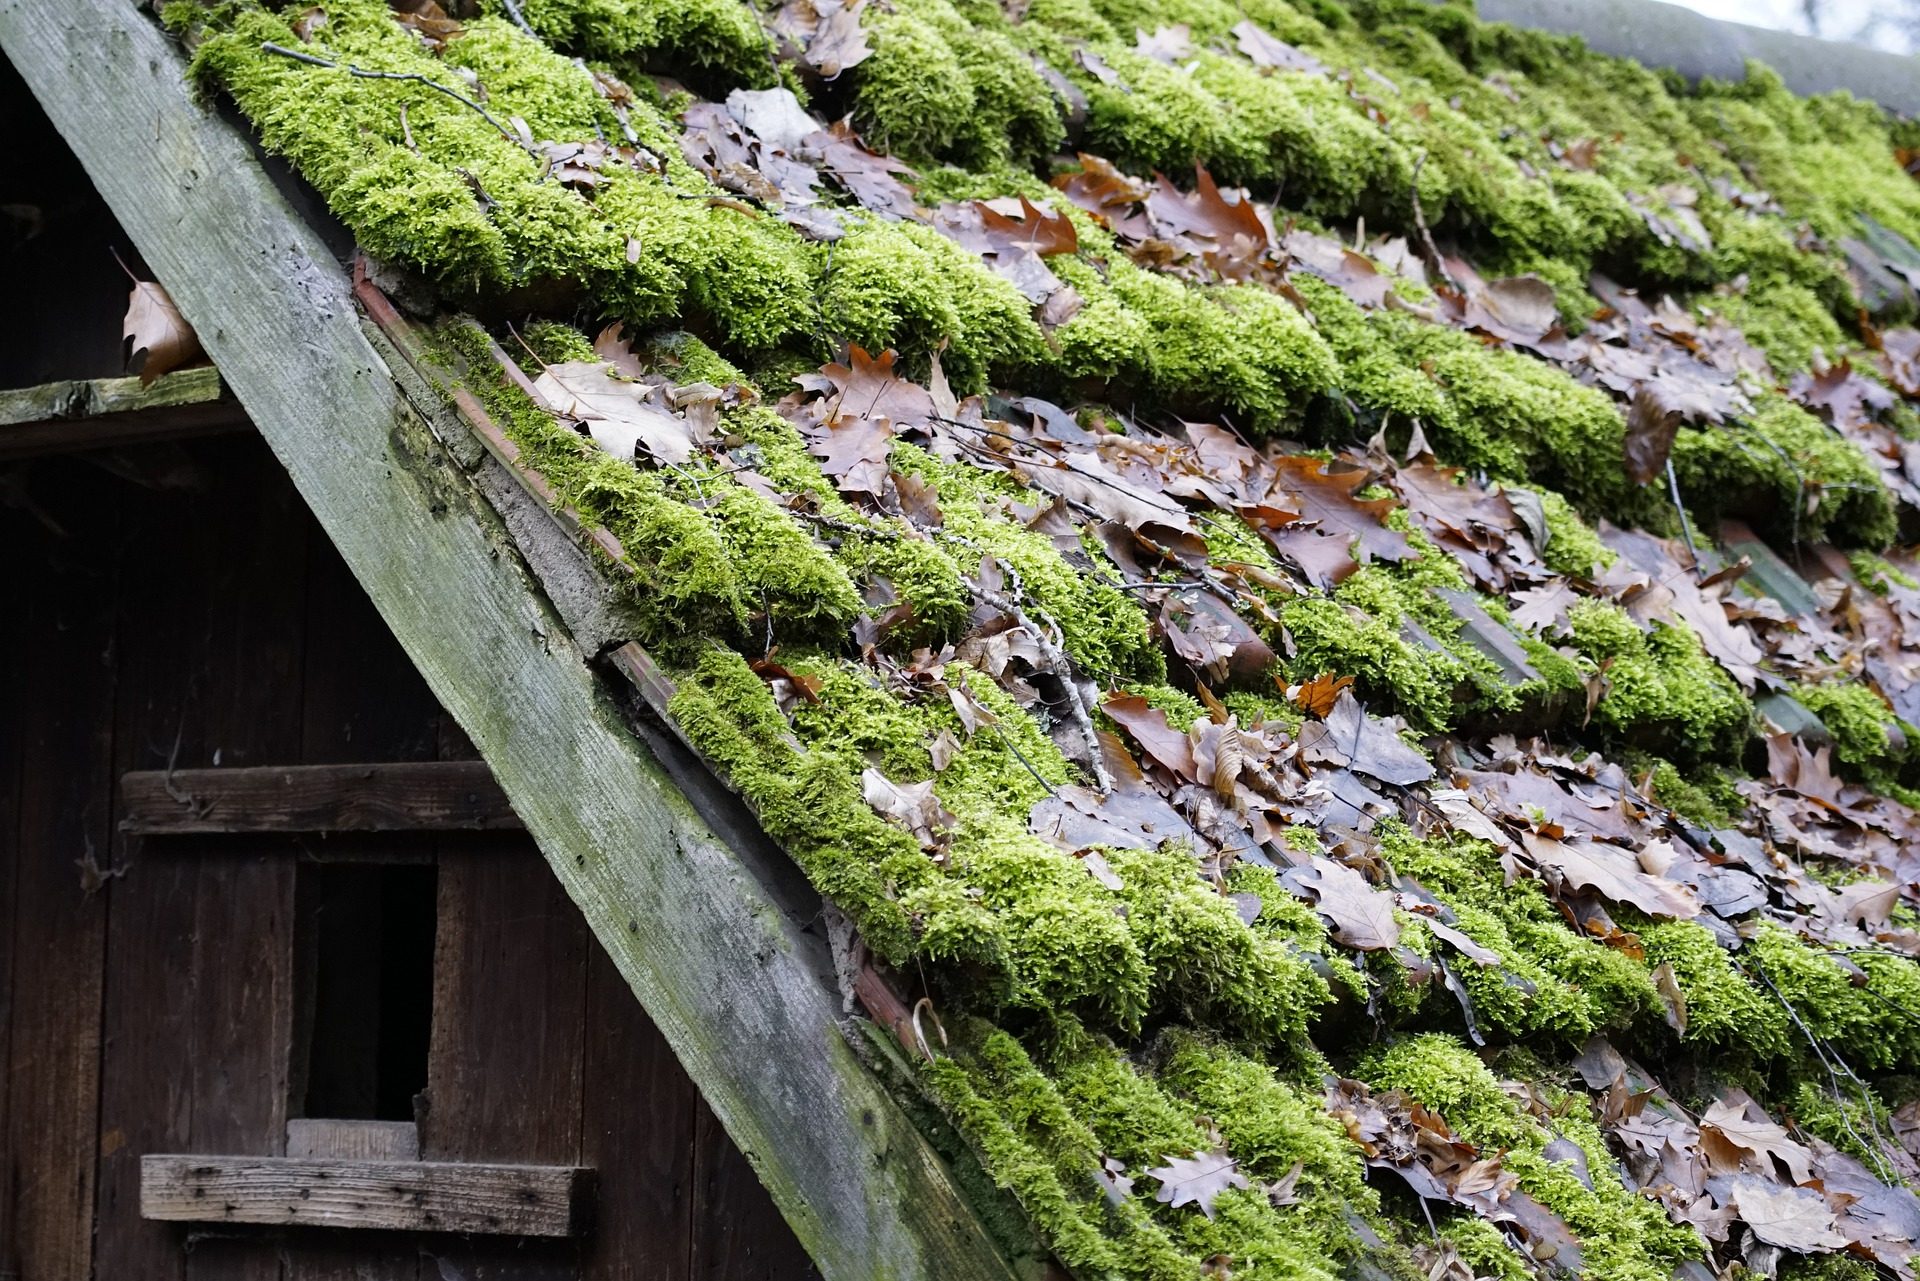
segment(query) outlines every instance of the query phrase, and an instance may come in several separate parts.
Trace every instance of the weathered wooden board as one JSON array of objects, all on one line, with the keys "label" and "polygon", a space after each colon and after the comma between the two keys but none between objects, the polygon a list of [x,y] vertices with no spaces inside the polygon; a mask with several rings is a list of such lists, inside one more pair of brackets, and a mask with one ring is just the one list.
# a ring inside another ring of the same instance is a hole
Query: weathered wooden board
[{"label": "weathered wooden board", "polygon": [[121,778],[122,830],[136,834],[428,831],[519,829],[522,825],[483,761],[419,761],[357,764],[130,771]]},{"label": "weathered wooden board", "polygon": [[[405,399],[353,313],[344,275],[316,234],[299,221],[237,130],[191,101],[180,53],[130,0],[48,6],[35,0],[0,0],[0,46],[31,87],[216,362],[429,685],[472,738],[592,927],[826,1276],[1006,1277],[1017,1272],[966,1205],[945,1166],[842,1038],[824,941],[804,932],[810,911],[782,907],[753,861],[719,838],[632,734],[537,591],[498,521],[420,415]],[[99,129],[101,102],[143,122],[139,131]]]},{"label": "weathered wooden board", "polygon": [[326,1158],[389,1161],[419,1160],[420,1148],[416,1125],[410,1122],[340,1119],[290,1118],[286,1128],[286,1155],[291,1158]]},{"label": "weathered wooden board", "polygon": [[556,1237],[581,1235],[591,1226],[592,1171],[571,1167],[310,1158],[152,1154],[141,1158],[141,1214],[148,1219],[177,1222],[326,1227]]},{"label": "weathered wooden board", "polygon": [[37,455],[179,439],[252,429],[238,402],[226,397],[217,370],[209,366],[166,374],[144,388],[137,377],[57,382],[28,388],[0,390],[0,461]]},{"label": "weathered wooden board", "polygon": [[[139,1155],[154,1151],[280,1152],[286,1120],[295,863],[274,844],[188,836],[162,843],[115,831],[109,921],[99,1153],[100,1181],[95,1275],[206,1279],[258,1275],[270,1266],[257,1243],[183,1250],[180,1230],[144,1221],[138,1215]],[[301,643],[308,524],[284,486],[274,481],[255,441],[208,442],[194,456],[204,486],[192,497],[142,489],[116,496],[126,513],[123,561],[117,566],[121,640],[115,650],[115,776],[129,768],[295,759],[299,748]]]},{"label": "weathered wooden board", "polygon": [[579,915],[528,837],[503,834],[441,857],[434,965],[433,1032],[428,1058],[426,1102],[421,1122],[421,1152],[429,1160],[502,1160],[578,1165],[587,954],[592,943]]},{"label": "weathered wooden board", "polygon": [[[16,719],[5,730],[22,736],[14,867],[15,916],[7,943],[13,954],[9,1054],[3,1062],[11,1100],[7,1129],[0,1131],[0,1199],[8,1202],[12,1229],[0,1242],[0,1267],[22,1277],[86,1276],[91,1262],[103,964],[108,916],[101,875],[111,865],[109,816],[103,802],[112,776],[112,684],[100,679],[101,655],[114,649],[114,566],[87,563],[69,543],[24,566],[24,578],[15,583],[28,648],[13,671],[21,687]],[[69,476],[63,493],[39,495],[51,505],[89,511],[94,518],[112,523],[115,514],[89,499],[83,478]]]},{"label": "weathered wooden board", "polygon": [[695,1119],[699,1096],[659,1031],[645,1015],[609,958],[597,948],[590,949],[580,1163],[598,1171],[598,1225],[580,1264],[586,1281],[688,1281],[691,1256],[687,1233],[705,1230],[693,1217]]}]

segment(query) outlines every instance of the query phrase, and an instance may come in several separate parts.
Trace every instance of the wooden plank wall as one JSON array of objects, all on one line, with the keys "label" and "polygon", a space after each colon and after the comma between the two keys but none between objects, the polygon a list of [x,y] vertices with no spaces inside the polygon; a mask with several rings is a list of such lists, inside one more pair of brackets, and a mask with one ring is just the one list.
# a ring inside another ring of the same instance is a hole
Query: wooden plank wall
[{"label": "wooden plank wall", "polygon": [[[138,1277],[165,1281],[575,1277],[769,1281],[812,1276],[811,1265],[528,839],[518,832],[331,837],[127,836],[118,832],[114,782],[124,770],[472,758],[472,748],[439,709],[259,440],[238,437],[128,451],[108,459],[46,458],[5,472],[0,526],[21,607],[0,613],[0,846],[0,1281]],[[167,1151],[273,1154],[283,1151],[295,1009],[295,892],[302,860],[399,854],[438,860],[434,1025],[421,1136],[423,1157],[589,1165],[599,1170],[599,1231],[585,1242],[521,1243],[357,1233],[198,1232],[137,1217],[139,1155]]]}]

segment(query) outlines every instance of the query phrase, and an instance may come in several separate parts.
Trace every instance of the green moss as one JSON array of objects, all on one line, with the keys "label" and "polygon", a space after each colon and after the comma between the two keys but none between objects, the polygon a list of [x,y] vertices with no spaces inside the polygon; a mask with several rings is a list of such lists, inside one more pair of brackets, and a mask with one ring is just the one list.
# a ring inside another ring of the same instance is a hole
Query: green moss
[{"label": "green moss", "polygon": [[1705,654],[1691,629],[1681,622],[1654,622],[1646,634],[1618,607],[1602,600],[1583,600],[1569,610],[1574,646],[1596,665],[1611,659],[1604,675],[1609,687],[1594,708],[1593,722],[1635,744],[1686,761],[1733,758],[1748,734],[1753,714],[1750,705],[1730,676]]},{"label": "green moss", "polygon": [[1878,468],[1860,449],[1782,395],[1768,392],[1757,399],[1754,415],[1727,428],[1681,431],[1675,442],[1672,462],[1696,519],[1705,522],[1722,513],[1752,518],[1758,528],[1781,541],[1834,541],[1853,547],[1884,548],[1897,532],[1893,501],[1880,479]]},{"label": "green moss", "polygon": [[1687,1000],[1688,1019],[1684,1040],[1720,1047],[1743,1046],[1764,1058],[1793,1052],[1790,1026],[1780,1006],[1736,969],[1732,958],[1705,927],[1690,921],[1646,923],[1638,929],[1650,965],[1671,965],[1679,988]]},{"label": "green moss", "polygon": [[[1520,1186],[1564,1218],[1582,1244],[1584,1276],[1622,1281],[1661,1281],[1677,1264],[1700,1256],[1704,1246],[1693,1230],[1671,1224],[1657,1203],[1628,1190],[1621,1182],[1596,1125],[1581,1111],[1569,1110],[1556,1116],[1557,1135],[1517,1105],[1486,1065],[1460,1042],[1437,1033],[1406,1038],[1370,1056],[1357,1070],[1375,1088],[1400,1088],[1441,1114],[1460,1137],[1483,1148],[1501,1151],[1504,1165],[1517,1176]],[[1592,1188],[1585,1186],[1569,1164],[1545,1160],[1544,1148],[1557,1137],[1569,1138],[1585,1151]]]},{"label": "green moss", "polygon": [[[1802,683],[1793,689],[1792,696],[1822,721],[1833,737],[1834,756],[1844,764],[1863,774],[1889,776],[1897,774],[1908,753],[1905,737],[1892,710],[1872,688],[1855,680],[1842,680],[1818,684]],[[1893,734],[1900,734],[1901,751],[1892,750]]]},{"label": "green moss", "polygon": [[1617,556],[1581,518],[1563,496],[1551,490],[1538,490],[1548,533],[1546,545],[1539,550],[1548,567],[1558,573],[1587,578],[1615,562]]},{"label": "green moss", "polygon": [[1153,683],[1165,679],[1165,663],[1139,605],[1101,573],[1086,574],[1065,562],[1048,538],[987,510],[1005,500],[1023,498],[1021,491],[993,475],[941,462],[915,446],[897,443],[893,455],[896,467],[935,486],[946,519],[940,540],[968,574],[976,573],[982,553],[998,556],[1014,570],[1029,607],[1059,626],[1067,652],[1083,670],[1113,682],[1139,678]]},{"label": "green moss", "polygon": [[[1483,968],[1461,957],[1453,962],[1484,1024],[1513,1034],[1548,1033],[1576,1043],[1597,1030],[1624,1028],[1660,1009],[1659,997],[1645,967],[1625,953],[1574,932],[1536,881],[1507,882],[1496,852],[1481,842],[1462,840],[1446,843],[1418,840],[1399,824],[1383,824],[1381,852],[1398,873],[1412,878],[1454,911],[1460,930],[1501,957],[1497,966]],[[1433,1002],[1450,1013],[1451,995],[1436,991]]]},{"label": "green moss", "polygon": [[767,87],[774,83],[772,47],[750,8],[733,0],[523,0],[522,9],[534,29],[552,43],[594,59],[672,71],[689,80],[714,86]]}]

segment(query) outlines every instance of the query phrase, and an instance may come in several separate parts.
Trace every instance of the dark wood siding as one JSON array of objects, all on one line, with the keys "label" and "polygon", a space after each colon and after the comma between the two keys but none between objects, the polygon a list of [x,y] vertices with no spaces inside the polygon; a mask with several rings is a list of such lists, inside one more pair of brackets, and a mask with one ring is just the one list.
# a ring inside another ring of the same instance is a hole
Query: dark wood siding
[{"label": "dark wood siding", "polygon": [[[38,1281],[78,1278],[648,1278],[726,1281],[811,1276],[800,1248],[526,837],[518,832],[136,837],[119,832],[115,782],[124,770],[471,758],[472,750],[420,681],[262,444],[249,436],[21,463],[0,474],[0,538],[7,551],[10,602],[0,613],[0,897],[0,1279]],[[437,866],[432,1030],[420,1124],[423,1157],[587,1165],[599,1170],[598,1230],[583,1242],[530,1243],[450,1236],[192,1229],[138,1218],[139,1156],[168,1151],[278,1155],[297,1096],[292,1050],[300,1017],[300,871],[326,860],[398,858]]]}]

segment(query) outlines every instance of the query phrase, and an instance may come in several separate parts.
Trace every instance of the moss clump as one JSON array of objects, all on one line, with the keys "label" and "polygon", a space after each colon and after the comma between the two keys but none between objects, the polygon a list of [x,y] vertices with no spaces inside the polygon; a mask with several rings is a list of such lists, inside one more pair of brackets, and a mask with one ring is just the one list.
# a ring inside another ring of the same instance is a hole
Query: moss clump
[{"label": "moss clump", "polygon": [[1630,742],[1687,761],[1734,758],[1749,733],[1753,710],[1731,677],[1705,654],[1691,629],[1681,622],[1654,622],[1646,634],[1617,606],[1598,600],[1583,600],[1569,610],[1574,645],[1583,656],[1597,665],[1612,660],[1604,675],[1609,687],[1594,709],[1594,722]]},{"label": "moss clump", "polygon": [[[1703,1243],[1691,1229],[1669,1223],[1660,1206],[1623,1186],[1598,1128],[1584,1113],[1572,1109],[1556,1115],[1552,1128],[1520,1108],[1485,1064],[1461,1042],[1437,1033],[1406,1038],[1370,1056],[1357,1067],[1358,1074],[1376,1088],[1399,1088],[1441,1114],[1460,1137],[1489,1151],[1501,1151],[1504,1166],[1516,1175],[1521,1187],[1564,1218],[1582,1245],[1583,1275],[1607,1281],[1663,1281],[1678,1264],[1702,1255]],[[1543,1149],[1556,1138],[1570,1139],[1585,1151],[1592,1188],[1584,1185],[1568,1163],[1547,1161]]]},{"label": "moss clump", "polygon": [[[891,826],[866,804],[856,782],[832,756],[800,750],[766,683],[736,654],[709,648],[679,679],[669,710],[681,732],[755,808],[767,833],[786,847],[816,886],[851,916],[876,954],[895,964],[903,964],[914,954],[917,931],[900,900],[913,890],[932,890],[942,875],[905,830]],[[975,959],[996,960],[997,924],[982,911],[974,922]]]},{"label": "moss clump", "polygon": [[836,337],[876,352],[894,347],[923,370],[931,354],[941,349],[942,367],[959,393],[983,390],[989,371],[1015,369],[1037,360],[1045,346],[1029,305],[1009,280],[989,270],[979,259],[937,232],[921,225],[869,219],[858,222],[847,236],[822,253],[823,289],[821,308]]},{"label": "moss clump", "polygon": [[1792,696],[1821,720],[1833,736],[1834,756],[1858,774],[1869,778],[1888,779],[1898,775],[1910,753],[1909,740],[1893,712],[1872,688],[1853,679],[1815,684],[1805,683],[1793,688]]},{"label": "moss clump", "polygon": [[775,83],[772,47],[751,9],[732,0],[523,0],[522,11],[536,31],[551,43],[595,60],[669,72],[717,89],[736,86],[761,89]]},{"label": "moss clump", "polygon": [[[1576,1043],[1596,1031],[1624,1028],[1660,1010],[1659,997],[1646,968],[1626,953],[1574,932],[1537,881],[1506,882],[1497,853],[1482,842],[1461,840],[1445,843],[1415,839],[1401,824],[1383,824],[1382,855],[1397,872],[1413,879],[1453,911],[1457,928],[1501,957],[1498,965],[1487,969],[1462,958],[1454,962],[1482,1023],[1514,1035],[1545,1033]],[[1451,995],[1438,991],[1430,997],[1435,1006],[1450,1014]]]},{"label": "moss clump", "polygon": [[999,476],[941,462],[913,445],[896,443],[893,458],[896,467],[935,486],[946,519],[940,542],[968,574],[976,573],[983,553],[998,557],[1014,571],[1028,607],[1060,628],[1066,651],[1083,670],[1115,683],[1130,680],[1162,681],[1166,664],[1138,604],[1098,570],[1089,574],[1067,563],[1047,538],[993,511],[1009,499],[1036,505],[1033,498]]},{"label": "moss clump", "polygon": [[1867,981],[1856,984],[1853,971],[1822,950],[1777,926],[1763,925],[1754,938],[1744,963],[1774,999],[1792,1007],[1811,1034],[1840,1048],[1850,1063],[1877,1071],[1913,1064],[1920,1055],[1920,1024],[1910,1012],[1920,1009],[1920,964],[1892,955],[1869,954],[1851,959]]},{"label": "moss clump", "polygon": [[1743,975],[1709,930],[1691,921],[1646,923],[1637,927],[1649,965],[1670,965],[1688,1006],[1688,1021],[1683,1040],[1724,1048],[1744,1047],[1764,1058],[1792,1052],[1791,1026],[1777,1003]]},{"label": "moss clump", "polygon": [[1555,572],[1587,579],[1613,563],[1618,557],[1584,521],[1562,495],[1550,490],[1539,490],[1539,494],[1548,534],[1546,545],[1540,549],[1543,561]]},{"label": "moss clump", "polygon": [[1674,467],[1690,507],[1703,522],[1723,513],[1754,518],[1758,527],[1781,541],[1836,541],[1848,546],[1880,549],[1892,542],[1897,528],[1893,500],[1880,479],[1878,468],[1858,447],[1778,393],[1759,396],[1753,415],[1726,428],[1681,431],[1672,450]]},{"label": "moss clump", "polygon": [[[603,525],[621,541],[627,578],[624,595],[637,614],[642,634],[658,641],[686,634],[737,634],[745,628],[749,611],[738,569],[722,532],[708,515],[679,500],[656,473],[641,472],[630,462],[614,458],[561,424],[505,378],[495,363],[487,336],[475,326],[457,321],[444,325],[434,333],[442,362],[452,376],[466,382],[523,453],[524,460],[545,475],[561,499],[593,523]],[[815,609],[817,601],[801,605],[802,610]]]}]

